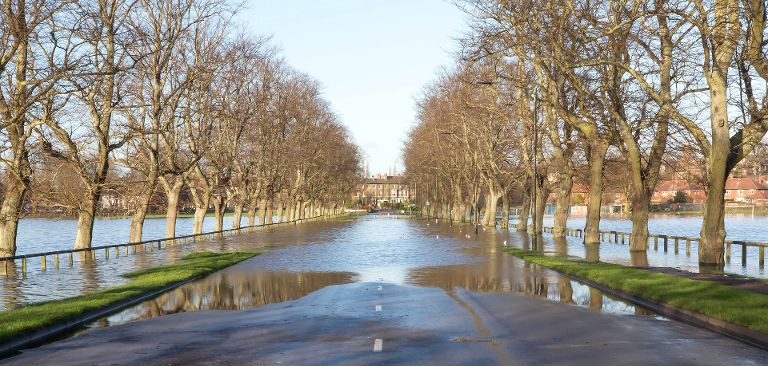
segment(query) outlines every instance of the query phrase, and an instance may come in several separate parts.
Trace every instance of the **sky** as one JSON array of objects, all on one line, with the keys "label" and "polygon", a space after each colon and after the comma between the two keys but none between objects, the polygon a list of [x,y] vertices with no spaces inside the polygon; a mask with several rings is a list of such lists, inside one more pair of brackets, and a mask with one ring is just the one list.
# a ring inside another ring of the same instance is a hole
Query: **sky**
[{"label": "sky", "polygon": [[454,4],[444,0],[250,0],[237,21],[251,33],[272,35],[273,43],[280,47],[287,62],[295,68],[312,76],[323,85],[323,94],[351,132],[353,139],[362,149],[371,174],[389,172],[394,163],[402,173],[401,149],[409,129],[414,125],[416,100],[427,83],[434,79],[440,68],[453,65],[453,54],[457,48],[457,39],[466,28],[465,16]]}]

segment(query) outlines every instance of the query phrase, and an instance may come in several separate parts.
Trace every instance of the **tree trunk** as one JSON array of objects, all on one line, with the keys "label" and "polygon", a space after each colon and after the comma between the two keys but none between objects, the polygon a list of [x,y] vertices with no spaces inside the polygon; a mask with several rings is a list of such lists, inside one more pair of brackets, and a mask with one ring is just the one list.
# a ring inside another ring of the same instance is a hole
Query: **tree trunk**
[{"label": "tree trunk", "polygon": [[136,212],[133,214],[130,228],[129,241],[133,243],[141,242],[143,234],[143,224],[149,207],[149,203],[155,189],[149,190],[149,189],[140,195]]},{"label": "tree trunk", "polygon": [[701,232],[701,240],[699,244],[699,260],[700,266],[709,267],[720,270],[724,265],[724,242],[726,234],[724,224],[724,205],[725,183],[728,175],[727,166],[727,159],[730,148],[730,139],[728,125],[725,76],[717,72],[710,79],[710,110],[712,130],[712,142],[707,162],[707,195]]},{"label": "tree trunk", "polygon": [[556,238],[565,238],[571,198],[571,194],[573,182],[573,177],[569,172],[559,173],[558,191],[554,216],[553,237]]},{"label": "tree trunk", "polygon": [[235,229],[239,229],[241,226],[242,215],[243,211],[244,205],[241,201],[238,201],[238,202],[234,204],[233,213],[233,219],[232,228]]},{"label": "tree trunk", "polygon": [[264,199],[260,199],[259,202],[258,217],[259,217],[258,221],[259,225],[264,225],[267,223],[266,220],[266,211],[267,201]]},{"label": "tree trunk", "polygon": [[265,219],[265,224],[269,224],[273,223],[272,210],[273,203],[272,199],[268,199],[267,201],[266,199]]},{"label": "tree trunk", "polygon": [[215,222],[214,231],[223,231],[223,222],[225,207],[224,197],[220,195],[213,197],[214,212],[215,218]]},{"label": "tree trunk", "polygon": [[286,213],[285,211],[286,222],[290,222],[294,221],[295,204],[293,200],[289,197],[286,202]]},{"label": "tree trunk", "polygon": [[0,215],[2,215],[2,221],[0,221],[0,256],[14,256],[16,251],[16,240],[19,214],[26,188],[19,190],[9,189],[6,186],[5,194],[0,211]]},{"label": "tree trunk", "polygon": [[509,201],[509,197],[508,192],[506,192],[501,196],[503,208],[502,206],[501,220],[501,224],[500,226],[505,229],[509,229],[510,212]]},{"label": "tree trunk", "polygon": [[600,240],[599,224],[600,222],[603,188],[603,173],[605,157],[608,148],[607,144],[597,141],[593,141],[589,147],[589,169],[590,173],[589,184],[589,193],[585,226],[584,243],[587,245],[600,245]]},{"label": "tree trunk", "polygon": [[74,249],[90,248],[92,243],[92,237],[93,229],[97,207],[100,199],[100,195],[98,190],[92,190],[84,203],[81,206],[78,214],[77,231]]},{"label": "tree trunk", "polygon": [[165,238],[172,238],[176,236],[176,222],[178,211],[178,205],[181,192],[183,185],[183,180],[177,176],[173,185],[168,184],[168,182],[163,180],[165,178],[161,178],[163,188],[164,188],[167,197],[166,216],[166,221]]},{"label": "tree trunk", "polygon": [[542,182],[539,186],[539,188],[537,191],[535,206],[535,226],[533,229],[535,234],[541,234],[543,230],[543,217],[546,209],[547,199],[550,191],[546,184],[542,178]]},{"label": "tree trunk", "polygon": [[196,207],[193,219],[193,234],[201,234],[203,231],[204,220],[207,213],[208,203],[207,201],[205,206],[200,206]]},{"label": "tree trunk", "polygon": [[631,200],[631,207],[632,211],[631,215],[632,225],[632,232],[630,238],[630,251],[646,251],[648,247],[648,222],[650,203],[650,196],[645,189],[641,187],[641,189],[633,189]]},{"label": "tree trunk", "polygon": [[521,232],[528,232],[528,225],[529,217],[531,209],[531,184],[532,180],[528,177],[525,182],[524,187],[523,198],[521,210],[518,216],[518,222],[517,226],[516,231]]},{"label": "tree trunk", "polygon": [[277,202],[277,214],[276,212],[277,218],[276,222],[283,222],[287,220],[284,220],[285,206],[285,201],[281,200]]},{"label": "tree trunk", "polygon": [[151,165],[149,173],[144,184],[144,189],[139,196],[135,213],[133,214],[130,229],[129,242],[134,243],[142,241],[143,231],[143,225],[149,206],[149,204],[154,193],[158,177],[158,173],[156,163],[156,158],[152,158],[150,163]]},{"label": "tree trunk", "polygon": [[251,227],[256,225],[257,204],[257,200],[258,199],[254,198],[249,201],[249,205],[247,214],[248,226]]}]

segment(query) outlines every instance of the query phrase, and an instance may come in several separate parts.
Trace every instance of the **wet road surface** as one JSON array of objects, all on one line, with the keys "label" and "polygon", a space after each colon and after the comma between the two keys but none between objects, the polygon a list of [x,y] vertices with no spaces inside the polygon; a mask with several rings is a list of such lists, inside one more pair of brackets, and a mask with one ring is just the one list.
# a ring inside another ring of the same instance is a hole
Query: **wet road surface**
[{"label": "wet road surface", "polygon": [[707,331],[657,317],[646,310],[613,299],[592,288],[501,253],[502,244],[527,246],[525,237],[498,230],[481,231],[476,238],[471,228],[384,217],[369,216],[352,221],[318,223],[251,237],[240,235],[221,245],[241,249],[249,245],[273,248],[269,252],[95,323],[92,328],[70,338],[28,351],[4,362],[13,365],[55,364],[60,365],[102,364],[111,365],[325,364],[344,365],[393,364],[498,364],[502,365],[555,364],[668,364],[757,365],[768,364],[768,353]]}]

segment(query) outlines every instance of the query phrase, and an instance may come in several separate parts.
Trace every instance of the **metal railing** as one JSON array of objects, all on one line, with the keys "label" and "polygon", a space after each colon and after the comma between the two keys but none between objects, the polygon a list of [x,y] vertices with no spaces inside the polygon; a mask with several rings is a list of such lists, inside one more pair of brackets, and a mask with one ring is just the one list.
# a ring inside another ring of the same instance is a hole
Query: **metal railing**
[{"label": "metal railing", "polygon": [[[664,252],[668,252],[671,240],[675,255],[679,253],[681,243],[684,242],[687,256],[691,254],[691,243],[699,243],[702,239],[693,237],[680,236],[657,234],[648,234],[649,241],[653,240],[653,249],[659,251],[659,241],[662,240],[662,247]],[[731,263],[732,247],[734,245],[740,246],[742,267],[747,265],[747,247],[758,247],[758,264],[760,268],[764,268],[765,264],[765,248],[768,247],[768,243],[736,240],[725,240],[725,258],[727,263]],[[629,244],[631,232],[613,231],[601,231],[599,233],[601,242],[611,242],[619,244]],[[570,236],[584,238],[584,229],[566,228],[566,236]],[[542,230],[548,233],[552,233],[554,228],[545,225]],[[516,228],[518,224],[511,224],[511,226]]]},{"label": "metal railing", "polygon": [[7,276],[9,272],[9,265],[21,260],[21,271],[24,276],[27,271],[27,260],[33,258],[41,258],[41,271],[47,271],[47,257],[53,257],[53,266],[58,270],[60,263],[60,256],[67,255],[70,268],[74,265],[74,253],[83,253],[85,259],[95,260],[97,251],[104,250],[104,257],[108,259],[113,248],[115,257],[119,257],[121,248],[124,248],[124,255],[128,255],[131,250],[135,253],[148,248],[155,248],[160,249],[204,240],[233,235],[244,232],[253,232],[269,228],[282,226],[346,215],[346,213],[335,215],[323,215],[289,221],[246,226],[197,234],[186,235],[169,238],[148,240],[139,242],[96,246],[85,248],[72,249],[25,254],[6,257],[0,257],[2,276]]}]

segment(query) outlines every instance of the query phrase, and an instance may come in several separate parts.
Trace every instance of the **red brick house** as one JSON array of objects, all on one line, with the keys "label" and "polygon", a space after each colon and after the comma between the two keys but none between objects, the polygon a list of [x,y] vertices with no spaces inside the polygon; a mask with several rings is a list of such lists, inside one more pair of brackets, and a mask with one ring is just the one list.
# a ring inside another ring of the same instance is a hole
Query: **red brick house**
[{"label": "red brick house", "polygon": [[726,186],[725,199],[737,202],[747,202],[768,201],[768,184],[765,176],[760,176],[756,177],[730,178],[726,181]]},{"label": "red brick house", "polygon": [[692,203],[703,203],[706,198],[706,192],[703,186],[696,183],[681,179],[672,179],[668,180],[661,180],[657,183],[656,188],[651,198],[651,204],[663,204],[673,199],[678,191],[684,192],[687,196],[691,198]]}]

